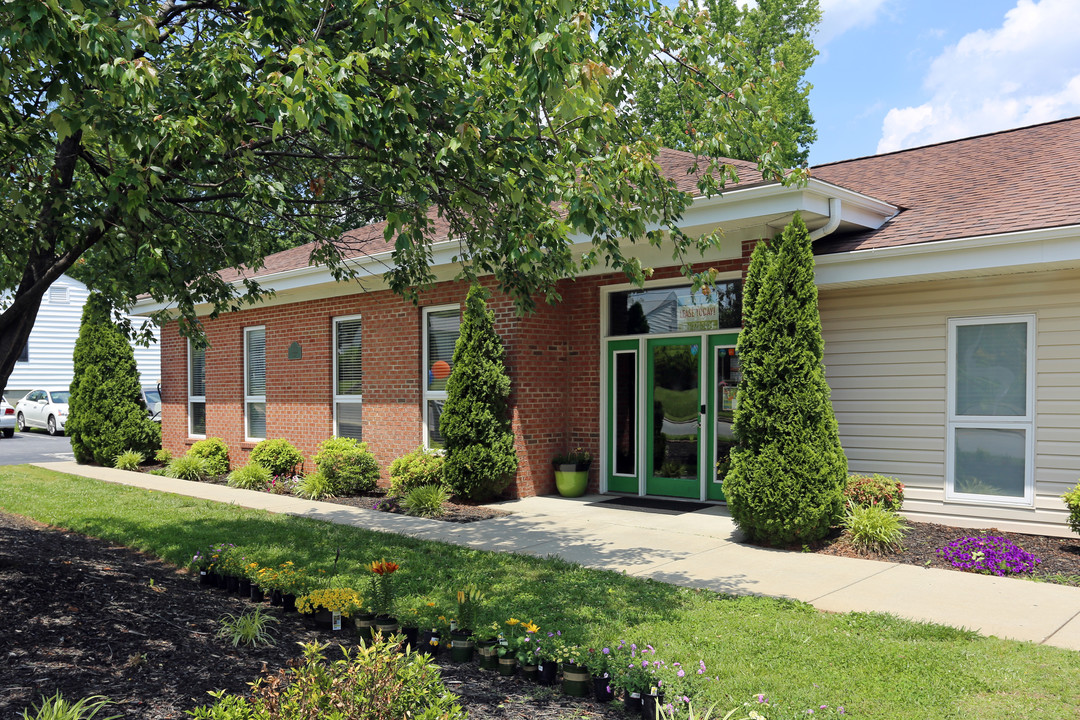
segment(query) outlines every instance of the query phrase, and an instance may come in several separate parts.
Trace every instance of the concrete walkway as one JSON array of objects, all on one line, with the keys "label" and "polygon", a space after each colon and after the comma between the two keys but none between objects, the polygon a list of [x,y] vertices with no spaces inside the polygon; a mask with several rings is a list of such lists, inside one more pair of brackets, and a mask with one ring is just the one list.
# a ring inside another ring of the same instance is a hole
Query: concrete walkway
[{"label": "concrete walkway", "polygon": [[449,523],[264,493],[64,462],[38,464],[47,469],[117,483],[371,529],[487,550],[559,557],[580,564],[686,586],[707,588],[726,593],[763,595],[801,600],[827,611],[880,611],[912,619],[974,629],[984,634],[1080,650],[1080,588],[865,560],[773,550],[739,544],[735,525],[722,507],[684,513],[626,508],[597,502],[610,498],[591,496],[576,499],[535,497],[498,504],[513,515],[471,524]]}]

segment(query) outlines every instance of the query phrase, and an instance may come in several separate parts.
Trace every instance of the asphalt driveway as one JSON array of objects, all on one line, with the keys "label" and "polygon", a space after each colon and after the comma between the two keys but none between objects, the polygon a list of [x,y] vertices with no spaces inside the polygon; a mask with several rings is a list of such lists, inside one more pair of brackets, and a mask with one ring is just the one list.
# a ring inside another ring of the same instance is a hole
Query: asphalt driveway
[{"label": "asphalt driveway", "polygon": [[51,437],[43,430],[32,430],[17,432],[10,438],[0,436],[0,465],[11,465],[29,463],[61,461],[70,461],[74,459],[69,438],[63,435]]}]

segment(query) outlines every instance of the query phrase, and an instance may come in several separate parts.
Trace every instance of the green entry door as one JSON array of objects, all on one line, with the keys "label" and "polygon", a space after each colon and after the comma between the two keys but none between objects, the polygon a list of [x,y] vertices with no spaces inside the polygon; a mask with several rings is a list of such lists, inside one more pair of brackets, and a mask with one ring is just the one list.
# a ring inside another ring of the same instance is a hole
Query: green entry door
[{"label": "green entry door", "polygon": [[707,433],[706,498],[710,500],[726,500],[722,488],[723,481],[730,467],[730,452],[736,443],[732,430],[738,387],[741,377],[741,368],[736,349],[738,333],[710,335],[708,345],[708,393],[706,427],[712,429],[712,433]]},{"label": "green entry door", "polygon": [[700,336],[675,338],[649,339],[646,345],[646,494],[698,499],[701,495],[700,466],[702,402],[701,383],[701,362],[706,352]]}]

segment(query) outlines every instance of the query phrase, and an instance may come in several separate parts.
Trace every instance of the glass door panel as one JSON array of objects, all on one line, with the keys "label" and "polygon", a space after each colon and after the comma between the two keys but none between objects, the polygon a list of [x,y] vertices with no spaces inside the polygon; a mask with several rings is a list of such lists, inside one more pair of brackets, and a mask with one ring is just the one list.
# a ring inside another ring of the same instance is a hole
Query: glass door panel
[{"label": "glass door panel", "polygon": [[725,500],[722,488],[723,479],[730,467],[730,452],[736,443],[732,430],[734,411],[736,407],[738,386],[741,379],[741,365],[735,348],[737,334],[714,335],[709,338],[710,357],[709,380],[709,394],[707,424],[713,429],[709,457],[706,490],[706,498],[712,500]]},{"label": "glass door panel", "polygon": [[638,469],[639,443],[639,396],[638,383],[639,365],[638,340],[610,341],[608,348],[609,405],[608,410],[609,425],[608,490],[615,492],[639,493]]},{"label": "glass door panel", "polygon": [[701,398],[700,375],[702,351],[700,336],[649,340],[647,345],[646,400],[647,429],[646,480],[646,494],[693,498],[699,498],[701,493],[699,469],[701,430]]}]

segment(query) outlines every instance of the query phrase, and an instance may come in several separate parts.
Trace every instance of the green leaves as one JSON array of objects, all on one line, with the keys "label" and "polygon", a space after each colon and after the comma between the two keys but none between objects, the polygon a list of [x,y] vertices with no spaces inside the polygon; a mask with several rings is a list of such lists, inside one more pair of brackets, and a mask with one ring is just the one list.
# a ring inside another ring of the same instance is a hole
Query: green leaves
[{"label": "green leaves", "polygon": [[698,143],[702,173],[697,193],[714,193],[734,176],[718,157],[734,147],[747,157],[764,157],[759,173],[771,178],[783,171],[769,145],[748,119],[762,117],[756,93],[770,72],[685,8],[668,8],[654,0],[530,0],[514,4],[488,0],[463,5],[417,0],[397,4],[360,0],[327,6],[293,0],[255,0],[244,15],[214,4],[162,4],[148,0],[52,0],[46,3],[10,3],[0,8],[0,43],[10,60],[0,64],[0,157],[10,168],[0,176],[0,213],[18,219],[0,248],[0,290],[16,290],[25,276],[40,278],[71,269],[122,306],[145,292],[186,318],[185,328],[197,335],[196,305],[219,312],[238,305],[237,292],[262,293],[256,282],[233,288],[216,272],[241,265],[256,271],[265,254],[310,241],[312,261],[326,263],[339,278],[351,275],[340,242],[342,232],[385,217],[395,257],[385,278],[390,287],[411,298],[431,281],[431,227],[437,219],[462,246],[460,278],[487,276],[525,312],[539,298],[558,299],[558,283],[587,263],[603,263],[640,283],[645,271],[623,248],[627,242],[654,241],[666,230],[676,259],[690,263],[699,246],[674,230],[692,195],[678,191],[652,159],[659,149],[634,110],[633,75],[660,60],[679,79],[683,98],[715,118],[716,136]]}]

